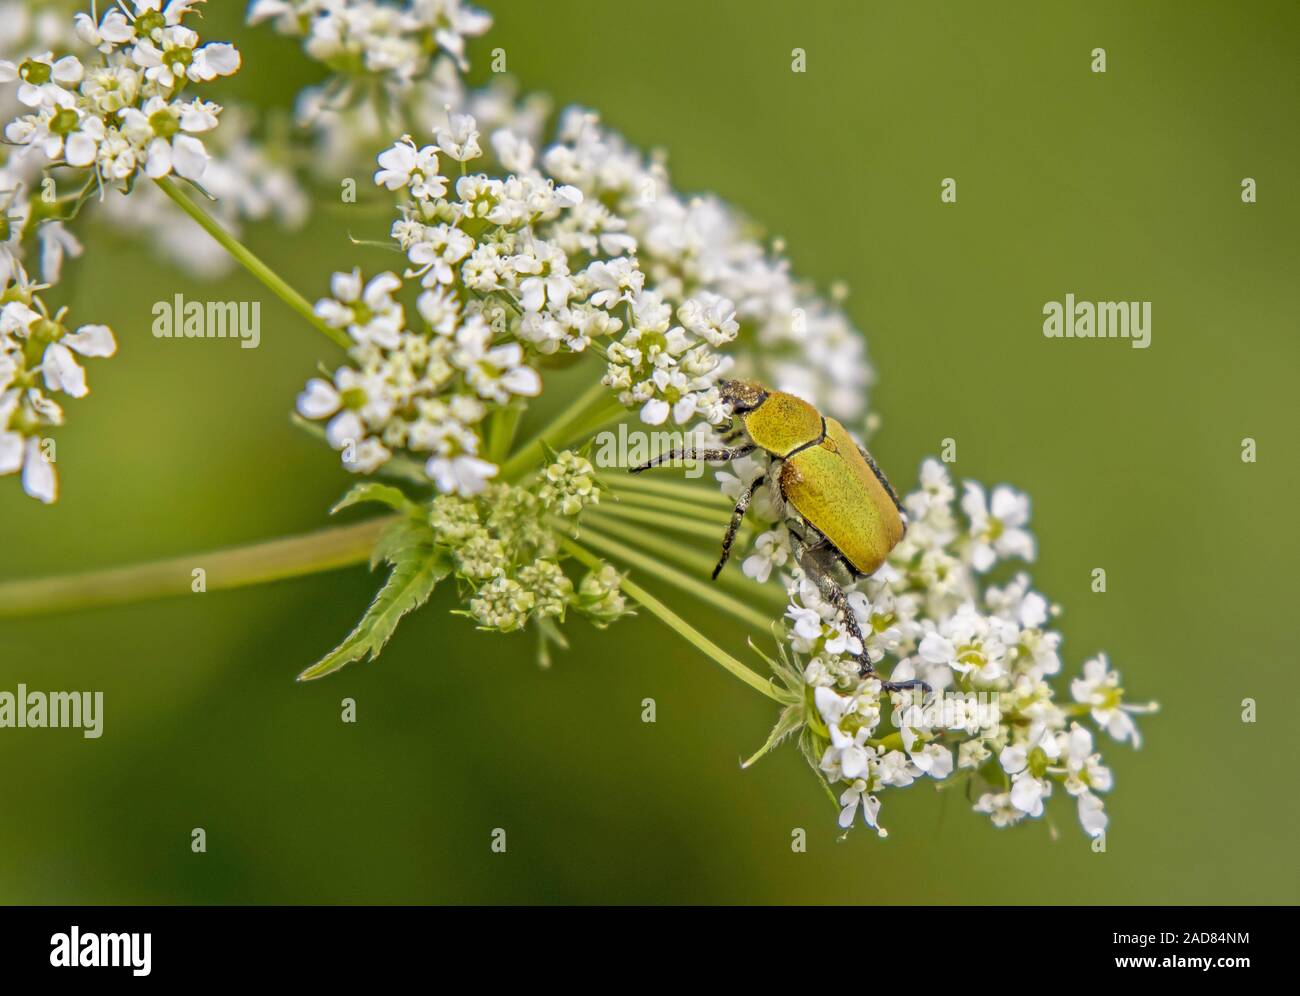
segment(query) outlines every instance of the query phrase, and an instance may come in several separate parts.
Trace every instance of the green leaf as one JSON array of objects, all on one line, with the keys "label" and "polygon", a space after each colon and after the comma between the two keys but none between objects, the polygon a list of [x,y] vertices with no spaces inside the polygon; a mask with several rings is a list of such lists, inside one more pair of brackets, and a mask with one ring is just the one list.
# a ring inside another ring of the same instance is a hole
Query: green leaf
[{"label": "green leaf", "polygon": [[434,533],[428,522],[422,519],[400,518],[393,522],[382,531],[372,550],[369,567],[372,571],[382,562],[387,562],[396,566],[404,551],[424,545],[431,546],[435,545]]},{"label": "green leaf", "polygon": [[375,659],[394,632],[402,616],[425,603],[439,581],[451,571],[451,561],[447,552],[428,543],[419,543],[415,545],[396,546],[384,556],[394,564],[388,578],[357,625],[339,646],[298,676],[299,681],[312,680],[334,672],[354,661]]},{"label": "green leaf", "polygon": [[373,502],[384,504],[397,511],[412,514],[419,509],[401,490],[393,486],[374,482],[364,482],[354,486],[331,508],[330,513],[334,514],[346,508],[362,503]]},{"label": "green leaf", "polygon": [[796,704],[792,704],[783,709],[777,722],[763,746],[747,760],[742,763],[742,768],[748,768],[803,725],[802,709]]}]

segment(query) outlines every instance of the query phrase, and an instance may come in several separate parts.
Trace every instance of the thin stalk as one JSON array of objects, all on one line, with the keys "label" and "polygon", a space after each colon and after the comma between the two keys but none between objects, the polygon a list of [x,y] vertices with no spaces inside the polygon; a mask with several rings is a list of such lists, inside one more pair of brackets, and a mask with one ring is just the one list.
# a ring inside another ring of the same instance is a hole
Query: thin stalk
[{"label": "thin stalk", "polygon": [[381,530],[392,521],[392,516],[237,548],[200,553],[153,562],[63,576],[0,583],[0,618],[31,616],[190,594],[194,580],[192,572],[197,568],[205,570],[205,590],[231,589],[337,569],[367,561]]},{"label": "thin stalk", "polygon": [[647,554],[627,546],[587,525],[582,528],[581,538],[585,544],[676,587],[695,598],[725,612],[765,633],[770,629],[772,618],[752,608],[730,595]]},{"label": "thin stalk", "polygon": [[200,206],[167,177],[154,180],[164,193],[216,240],[231,256],[311,325],[345,350],[354,344],[343,331],[329,327],[316,315],[310,302],[291,286],[227,231]]},{"label": "thin stalk", "polygon": [[602,482],[607,484],[615,491],[632,491],[649,494],[657,494],[689,501],[695,501],[729,508],[735,503],[715,488],[698,486],[671,479],[660,479],[624,474],[602,474]]},{"label": "thin stalk", "polygon": [[514,440],[523,409],[521,404],[510,404],[496,410],[492,415],[489,425],[487,447],[487,459],[494,463],[498,463],[505,458]]},{"label": "thin stalk", "polygon": [[512,483],[532,472],[543,461],[546,444],[557,450],[586,431],[593,431],[626,411],[600,382],[596,382],[585,391],[544,430],[517,449],[501,467],[501,478]]},{"label": "thin stalk", "polygon": [[719,532],[717,525],[674,516],[648,509],[623,506],[613,503],[603,503],[586,511],[585,516],[603,517],[613,517],[642,523],[688,535],[718,540]]},{"label": "thin stalk", "polygon": [[[637,584],[625,578],[620,586],[624,592],[671,629],[730,673],[760,693],[777,702],[781,701],[769,682],[758,674],[724,651],[674,613],[665,605]],[[561,544],[570,554],[590,568],[598,567],[600,562],[597,557],[575,542],[566,538],[561,538]]]},{"label": "thin stalk", "polygon": [[666,513],[673,513],[693,517],[703,521],[716,523],[722,527],[730,523],[731,514],[721,508],[705,506],[701,504],[683,501],[637,492],[622,492],[615,489],[613,495],[619,505],[657,509]]},{"label": "thin stalk", "polygon": [[[758,583],[749,578],[737,575],[732,569],[723,571],[714,583],[731,591],[738,596],[758,599],[770,604],[774,611],[784,611],[788,598],[778,587]],[[675,543],[658,543],[654,552],[657,557],[675,563],[698,578],[709,577],[716,563],[716,557],[684,545]],[[600,530],[617,538],[640,546],[654,536],[641,529],[610,519],[603,519],[598,522]],[[591,522],[584,513],[583,528],[589,528]],[[741,544],[742,534],[737,537],[737,545]]]}]

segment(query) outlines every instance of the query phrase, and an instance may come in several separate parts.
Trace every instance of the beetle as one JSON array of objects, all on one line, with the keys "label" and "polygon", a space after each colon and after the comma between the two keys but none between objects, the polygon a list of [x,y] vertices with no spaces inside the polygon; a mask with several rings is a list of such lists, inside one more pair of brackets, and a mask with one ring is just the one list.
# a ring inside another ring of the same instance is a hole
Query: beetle
[{"label": "beetle", "polygon": [[[731,407],[734,427],[722,439],[724,446],[715,448],[680,448],[667,451],[630,470],[633,475],[674,460],[730,461],[760,450],[771,458],[766,473],[757,477],[739,497],[723,540],[721,557],[713,571],[715,581],[728,559],[739,527],[758,489],[768,483],[779,496],[796,560],[838,612],[848,632],[864,645],[857,659],[861,676],[874,673],[860,628],[837,574],[856,580],[874,574],[907,531],[907,517],[897,494],[870,454],[853,440],[841,423],[820,413],[812,404],[790,393],[770,390],[754,380],[729,380],[718,383],[721,399]],[[886,690],[928,686],[916,679],[882,683]]]}]

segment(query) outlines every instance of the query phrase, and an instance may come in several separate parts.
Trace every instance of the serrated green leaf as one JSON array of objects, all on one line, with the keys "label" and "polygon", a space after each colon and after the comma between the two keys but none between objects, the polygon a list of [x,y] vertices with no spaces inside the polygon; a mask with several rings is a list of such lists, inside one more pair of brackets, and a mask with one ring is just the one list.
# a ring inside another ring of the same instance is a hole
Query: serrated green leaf
[{"label": "serrated green leaf", "polygon": [[792,704],[783,709],[778,720],[764,744],[758,751],[742,764],[742,768],[748,768],[802,726],[803,722],[802,710],[798,705]]},{"label": "serrated green leaf", "polygon": [[435,537],[431,527],[425,519],[401,518],[392,523],[382,531],[372,550],[370,561],[370,567],[373,571],[382,561],[396,565],[404,551],[435,545]]},{"label": "serrated green leaf", "polygon": [[403,616],[424,604],[440,580],[449,573],[451,566],[449,555],[444,551],[430,545],[422,544],[396,551],[393,570],[358,624],[339,646],[298,676],[299,681],[313,680],[334,672],[354,661],[375,659],[389,639]]},{"label": "serrated green leaf", "polygon": [[418,507],[399,489],[393,486],[371,481],[354,485],[329,511],[334,514],[344,509],[361,503],[374,502],[384,504],[397,511],[412,514]]}]

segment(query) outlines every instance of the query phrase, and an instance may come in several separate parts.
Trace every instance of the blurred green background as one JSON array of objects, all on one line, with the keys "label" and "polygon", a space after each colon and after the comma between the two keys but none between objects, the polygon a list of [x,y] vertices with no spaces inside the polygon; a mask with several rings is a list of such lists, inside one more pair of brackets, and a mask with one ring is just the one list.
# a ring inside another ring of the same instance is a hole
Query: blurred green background
[{"label": "blurred green background", "polygon": [[[439,597],[403,625],[382,660],[302,688],[291,679],[350,628],[378,583],[361,568],[255,589],[0,625],[0,688],[102,689],[107,723],[98,742],[69,731],[0,730],[0,900],[8,902],[855,902],[1279,903],[1300,900],[1295,834],[1296,587],[1297,160],[1300,11],[1294,3],[662,3],[626,5],[555,1],[490,5],[498,24],[472,47],[481,71],[498,45],[525,87],[593,107],[638,145],[665,147],[679,189],[718,191],[787,242],[798,272],[824,285],[843,278],[878,371],[876,456],[902,488],[945,436],[958,440],[957,474],[1029,491],[1039,543],[1036,586],[1062,604],[1067,671],[1106,648],[1135,700],[1159,698],[1164,712],[1141,721],[1142,750],[1103,745],[1116,776],[1107,853],[1092,853],[1069,805],[1054,807],[1060,840],[1041,822],[997,832],[958,796],[918,789],[884,795],[887,842],[860,831],[842,842],[818,782],[789,747],[742,773],[737,761],[765,738],[774,710],[645,615],[602,634],[572,625],[573,651],[540,673],[528,639],[480,636]],[[92,391],[57,437],[64,495],[47,509],[0,481],[0,580],[123,564],[317,528],[348,481],[330,452],[288,424],[293,397],[327,349],[287,310],[241,273],[210,286],[178,275],[133,243],[100,228],[61,293],[78,320],[110,322],[122,343],[117,360],[91,363]],[[330,269],[383,259],[348,245],[346,234],[382,238],[386,221],[323,208],[303,235],[254,230],[248,241],[311,299],[323,292]],[[223,92],[273,106],[316,72],[290,41],[239,27],[242,3],[209,3],[206,35],[237,40],[247,67]],[[262,348],[152,338],[150,305],[176,289],[195,297],[263,299]],[[1043,339],[1040,308],[1072,291],[1080,298],[1153,301],[1153,347]],[[703,629],[743,654],[742,633],[705,618]],[[958,204],[940,204],[941,178],[958,179]],[[342,697],[357,699],[359,723],[339,722]],[[808,73],[790,73],[791,48],[807,49]],[[1244,176],[1258,180],[1259,204],[1239,200]],[[492,828],[507,828],[509,852],[489,851]],[[1242,437],[1258,439],[1258,463],[1240,461]],[[1090,592],[1092,568],[1107,568],[1109,592]],[[189,851],[194,826],[207,829],[208,854]],[[1093,47],[1107,49],[1108,72],[1088,71]],[[642,698],[658,700],[658,723],[640,722]],[[791,853],[793,827],[808,829],[808,853]],[[1258,723],[1240,722],[1244,697],[1258,700]]]}]

